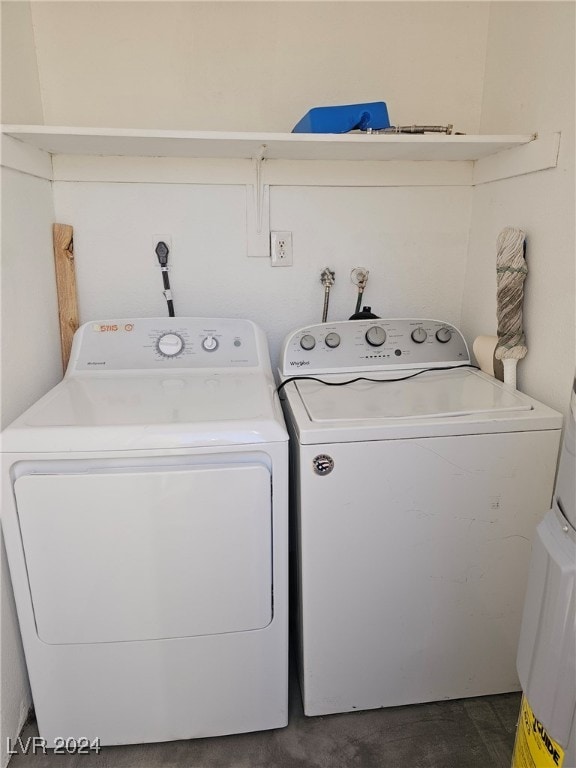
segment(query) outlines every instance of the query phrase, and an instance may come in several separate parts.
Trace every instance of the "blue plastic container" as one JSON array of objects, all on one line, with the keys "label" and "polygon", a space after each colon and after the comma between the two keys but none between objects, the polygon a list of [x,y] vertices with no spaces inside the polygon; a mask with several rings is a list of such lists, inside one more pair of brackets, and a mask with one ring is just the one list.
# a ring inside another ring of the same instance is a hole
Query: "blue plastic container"
[{"label": "blue plastic container", "polygon": [[313,108],[297,123],[292,132],[297,133],[345,133],[356,129],[363,130],[372,129],[377,130],[390,127],[387,107],[385,102],[366,103],[340,106],[318,107]]}]

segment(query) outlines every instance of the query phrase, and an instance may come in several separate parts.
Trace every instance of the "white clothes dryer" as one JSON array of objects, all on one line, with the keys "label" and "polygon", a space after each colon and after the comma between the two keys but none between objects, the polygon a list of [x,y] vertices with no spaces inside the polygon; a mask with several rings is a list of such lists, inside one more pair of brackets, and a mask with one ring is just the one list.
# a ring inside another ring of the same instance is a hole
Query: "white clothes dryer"
[{"label": "white clothes dryer", "polygon": [[87,739],[105,745],[184,739],[282,727],[287,724],[287,434],[274,385],[264,333],[248,320],[164,318],[119,320],[84,324],[76,333],[65,379],[8,427],[2,435],[3,471],[3,528],[40,735],[53,747],[58,739]]},{"label": "white clothes dryer", "polygon": [[287,336],[283,350],[281,374],[286,417],[292,444],[294,518],[297,564],[300,677],[306,715],[317,715],[519,690],[515,662],[532,535],[544,511],[550,507],[562,420],[562,415],[471,367],[467,346],[461,333],[448,323],[425,319],[377,319],[326,323],[302,328]]}]

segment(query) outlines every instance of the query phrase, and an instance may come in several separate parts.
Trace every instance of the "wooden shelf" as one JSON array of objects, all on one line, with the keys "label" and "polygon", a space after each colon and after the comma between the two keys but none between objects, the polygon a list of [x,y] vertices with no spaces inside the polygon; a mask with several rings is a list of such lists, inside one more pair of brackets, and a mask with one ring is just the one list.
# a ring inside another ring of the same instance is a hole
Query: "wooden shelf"
[{"label": "wooden shelf", "polygon": [[353,161],[473,161],[530,143],[535,139],[534,135],[491,136],[428,134],[423,135],[248,133],[235,132],[146,130],[5,125],[1,128],[3,133],[17,140],[54,155],[211,158],[244,159],[260,158],[290,160]]}]

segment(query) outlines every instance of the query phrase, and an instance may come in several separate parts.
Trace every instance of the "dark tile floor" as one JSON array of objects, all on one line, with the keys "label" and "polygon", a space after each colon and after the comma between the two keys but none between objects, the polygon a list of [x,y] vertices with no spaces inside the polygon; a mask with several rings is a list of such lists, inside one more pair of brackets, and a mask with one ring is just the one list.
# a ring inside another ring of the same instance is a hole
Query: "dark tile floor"
[{"label": "dark tile floor", "polygon": [[[8,768],[364,768],[510,768],[520,694],[509,694],[311,718],[304,717],[297,682],[291,682],[290,721],[286,729],[206,739],[103,748],[99,754],[83,755],[32,755],[14,754]],[[25,727],[22,739],[38,734],[35,721]]]}]

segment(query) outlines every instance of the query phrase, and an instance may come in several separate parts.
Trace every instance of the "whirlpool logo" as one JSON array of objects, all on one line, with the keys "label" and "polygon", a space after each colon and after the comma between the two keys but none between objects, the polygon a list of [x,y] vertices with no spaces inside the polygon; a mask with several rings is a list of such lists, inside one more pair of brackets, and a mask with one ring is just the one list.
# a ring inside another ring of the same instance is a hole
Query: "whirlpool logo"
[{"label": "whirlpool logo", "polygon": [[300,368],[301,367],[310,365],[310,361],[306,361],[300,360],[302,361],[290,361],[291,366]]}]

